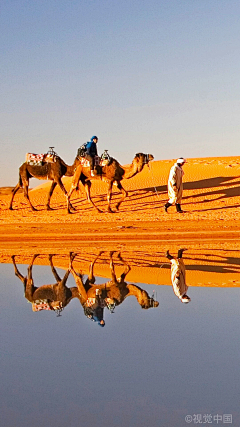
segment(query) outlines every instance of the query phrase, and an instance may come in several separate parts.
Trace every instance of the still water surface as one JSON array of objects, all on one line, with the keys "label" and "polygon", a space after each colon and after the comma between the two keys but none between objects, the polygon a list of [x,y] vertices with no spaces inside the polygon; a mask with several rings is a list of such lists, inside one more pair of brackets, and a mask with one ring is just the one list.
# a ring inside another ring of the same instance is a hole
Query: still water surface
[{"label": "still water surface", "polygon": [[[132,295],[124,295],[115,305],[111,304],[102,309],[105,326],[101,327],[84,313],[83,302],[79,297],[72,298],[61,312],[47,309],[34,313],[33,305],[27,301],[23,282],[14,273],[13,263],[1,264],[1,387],[1,425],[8,427],[20,427],[30,425],[35,427],[56,426],[117,426],[185,427],[189,425],[203,424],[240,426],[239,340],[240,336],[239,305],[239,288],[227,287],[189,287],[190,304],[183,304],[174,294],[171,286],[159,286],[132,282]],[[57,283],[49,266],[33,265],[34,286],[39,287],[48,283]],[[77,288],[76,277],[70,273],[66,284],[68,289]],[[96,276],[95,281],[100,291],[110,279]],[[27,276],[27,265],[19,264],[16,257],[16,267],[23,277]],[[65,276],[66,270],[55,268],[60,280]],[[86,285],[87,275],[81,278]],[[125,283],[129,284],[126,272]],[[169,268],[165,273],[171,274]]]}]

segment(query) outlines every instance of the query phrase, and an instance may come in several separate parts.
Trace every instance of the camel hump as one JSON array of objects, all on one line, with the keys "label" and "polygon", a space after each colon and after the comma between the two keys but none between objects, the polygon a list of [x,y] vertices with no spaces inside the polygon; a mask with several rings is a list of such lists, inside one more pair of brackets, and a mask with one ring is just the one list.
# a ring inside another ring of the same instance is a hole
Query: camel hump
[{"label": "camel hump", "polygon": [[58,157],[56,153],[53,151],[49,151],[45,154],[40,154],[30,153],[26,153],[26,163],[33,166],[42,166],[44,162],[45,163],[52,163],[56,162],[57,157]]},{"label": "camel hump", "polygon": [[41,166],[43,162],[44,154],[27,153],[26,154],[26,163],[30,165],[39,166]]}]

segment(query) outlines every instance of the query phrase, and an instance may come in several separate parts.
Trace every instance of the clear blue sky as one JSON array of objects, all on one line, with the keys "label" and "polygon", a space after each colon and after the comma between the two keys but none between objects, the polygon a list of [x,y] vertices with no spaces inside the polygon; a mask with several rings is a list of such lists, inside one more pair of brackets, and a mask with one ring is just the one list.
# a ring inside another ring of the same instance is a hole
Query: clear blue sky
[{"label": "clear blue sky", "polygon": [[18,167],[24,161],[26,152],[45,152],[50,144],[55,146],[57,152],[67,163],[72,164],[79,146],[95,134],[99,136],[99,151],[109,149],[111,155],[124,164],[131,161],[135,153],[140,151],[152,153],[157,160],[163,159],[215,156],[239,155],[240,113],[240,87],[239,83],[240,69],[240,2],[230,0],[110,0],[33,0],[2,0],[0,7],[1,47],[1,116],[0,137],[1,151],[0,186],[15,185],[18,179]]}]

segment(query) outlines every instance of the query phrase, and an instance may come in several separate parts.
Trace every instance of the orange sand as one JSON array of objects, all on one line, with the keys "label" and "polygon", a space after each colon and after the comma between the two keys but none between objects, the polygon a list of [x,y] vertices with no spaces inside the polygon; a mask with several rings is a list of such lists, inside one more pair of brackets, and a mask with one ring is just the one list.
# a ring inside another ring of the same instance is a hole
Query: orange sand
[{"label": "orange sand", "polygon": [[[46,254],[51,252],[66,255],[69,251],[86,252],[90,258],[100,250],[105,250],[105,267],[100,261],[96,265],[96,273],[109,278],[109,271],[107,257],[109,250],[120,250],[124,258],[130,260],[131,268],[127,281],[161,284],[170,282],[168,266],[160,268],[157,264],[164,262],[164,252],[168,248],[176,254],[178,248],[185,245],[190,250],[184,254],[188,264],[188,283],[198,285],[239,286],[238,277],[240,225],[240,157],[225,157],[223,158],[207,158],[189,159],[184,168],[184,188],[182,206],[185,214],[177,214],[174,207],[170,207],[167,215],[162,207],[167,200],[167,177],[174,160],[151,162],[150,167],[145,166],[143,171],[131,179],[122,181],[123,186],[130,193],[120,207],[120,211],[113,214],[107,213],[106,192],[106,184],[99,181],[93,182],[92,191],[96,204],[106,212],[98,214],[89,204],[82,191],[81,197],[75,192],[72,197],[72,201],[77,210],[75,214],[67,214],[65,198],[58,187],[55,191],[51,203],[54,211],[46,211],[45,206],[50,183],[45,183],[30,191],[30,197],[38,212],[31,212],[22,192],[16,195],[14,203],[14,211],[8,211],[10,197],[6,188],[0,192],[0,249],[2,262],[10,262],[9,254],[20,254],[23,262],[28,263],[32,253]],[[119,193],[115,190],[112,202],[113,208],[119,198]],[[70,189],[71,178],[63,178],[65,188]],[[58,265],[67,268],[67,257],[63,264],[59,261]],[[88,268],[87,264],[82,267],[86,272]],[[145,265],[151,257],[150,265]],[[233,264],[230,258],[235,260]]]}]

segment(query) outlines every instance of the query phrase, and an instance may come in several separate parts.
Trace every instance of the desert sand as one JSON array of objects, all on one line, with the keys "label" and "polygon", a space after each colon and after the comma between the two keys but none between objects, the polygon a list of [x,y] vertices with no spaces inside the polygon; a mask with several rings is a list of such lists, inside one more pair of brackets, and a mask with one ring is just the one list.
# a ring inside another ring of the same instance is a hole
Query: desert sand
[{"label": "desert sand", "polygon": [[[36,263],[48,263],[46,253],[58,253],[57,266],[67,268],[67,254],[71,251],[79,253],[86,260],[79,265],[83,272],[88,272],[88,264],[101,248],[104,252],[103,261],[99,260],[96,264],[95,274],[110,277],[108,265],[108,254],[110,250],[120,251],[122,255],[131,265],[131,270],[127,278],[128,281],[158,284],[170,284],[169,265],[161,266],[166,261],[164,254],[167,248],[176,255],[178,248],[183,246],[189,249],[184,255],[187,266],[189,283],[198,286],[240,286],[238,276],[239,271],[240,205],[240,157],[190,158],[184,166],[184,187],[182,204],[183,214],[176,213],[175,207],[170,207],[166,214],[163,207],[167,200],[167,181],[170,168],[174,164],[174,160],[153,161],[140,173],[131,179],[122,181],[123,186],[128,192],[128,196],[122,204],[119,211],[114,213],[107,213],[106,193],[107,185],[100,181],[94,181],[92,187],[93,200],[103,212],[99,213],[87,202],[83,188],[80,195],[75,192],[71,200],[77,212],[71,214],[67,213],[65,198],[60,189],[56,188],[51,201],[52,211],[47,211],[45,207],[50,183],[43,183],[29,192],[32,203],[39,210],[32,213],[21,191],[16,195],[12,212],[8,209],[11,188],[5,188],[0,191],[0,244],[1,262],[11,262],[10,255],[15,254],[19,256],[18,262],[28,263],[33,252],[42,254]],[[119,198],[119,192],[114,190],[112,205],[113,210]],[[68,191],[71,184],[71,178],[64,177],[63,182]]]}]

